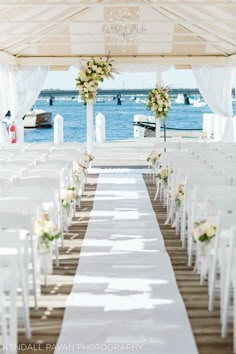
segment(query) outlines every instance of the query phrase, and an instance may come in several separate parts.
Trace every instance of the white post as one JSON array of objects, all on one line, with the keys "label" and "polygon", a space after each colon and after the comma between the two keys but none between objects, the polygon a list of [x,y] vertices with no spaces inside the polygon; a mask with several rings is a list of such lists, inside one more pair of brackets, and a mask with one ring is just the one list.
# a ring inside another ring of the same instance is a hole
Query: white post
[{"label": "white post", "polygon": [[160,119],[157,119],[156,117],[156,125],[155,136],[157,140],[160,140]]},{"label": "white post", "polygon": [[105,116],[101,113],[100,113],[96,115],[96,142],[99,143],[104,143],[106,139],[105,128]]},{"label": "white post", "polygon": [[64,142],[64,119],[61,115],[57,114],[54,118],[54,143],[60,144]]},{"label": "white post", "polygon": [[[160,140],[160,119],[157,119],[156,117],[156,126],[155,135],[157,140]],[[159,70],[157,72],[156,82],[157,86],[160,86],[162,81],[162,72],[163,71]]]},{"label": "white post", "polygon": [[24,119],[20,118],[16,120],[15,119],[16,131],[16,137],[17,143],[21,143],[24,142],[24,125],[23,120]]},{"label": "white post", "polygon": [[87,101],[86,109],[87,117],[87,149],[88,153],[92,153],[93,139],[93,101]]}]

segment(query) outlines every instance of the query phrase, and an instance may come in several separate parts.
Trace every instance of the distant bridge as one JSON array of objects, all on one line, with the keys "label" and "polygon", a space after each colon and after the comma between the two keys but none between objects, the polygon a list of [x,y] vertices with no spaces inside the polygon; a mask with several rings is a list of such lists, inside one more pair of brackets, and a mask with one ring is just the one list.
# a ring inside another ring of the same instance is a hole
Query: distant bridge
[{"label": "distant bridge", "polygon": [[[116,96],[120,94],[124,96],[133,96],[146,95],[151,91],[151,87],[150,89],[110,89],[98,90],[98,96]],[[65,90],[53,89],[51,90],[44,90],[40,92],[39,98],[43,98],[58,97],[69,97],[73,98],[78,96],[78,90]],[[190,96],[200,95],[200,93],[198,89],[181,88],[177,89],[171,89],[170,91],[170,95],[174,97],[178,95],[179,94],[186,94]]]}]

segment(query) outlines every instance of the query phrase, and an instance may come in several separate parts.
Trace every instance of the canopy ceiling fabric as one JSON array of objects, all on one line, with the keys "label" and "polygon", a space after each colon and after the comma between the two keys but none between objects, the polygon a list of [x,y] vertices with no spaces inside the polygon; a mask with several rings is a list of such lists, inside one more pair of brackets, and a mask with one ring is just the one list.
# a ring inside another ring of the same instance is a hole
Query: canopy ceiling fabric
[{"label": "canopy ceiling fabric", "polygon": [[[125,62],[147,63],[152,58],[154,63],[158,61],[164,63],[168,61],[180,65],[191,64],[194,58],[199,58],[193,63],[198,63],[202,57],[207,64],[211,60],[225,63],[224,59],[234,55],[236,51],[236,0],[130,0],[124,1],[107,0],[0,0],[0,50],[2,54],[8,54],[20,59],[18,63],[37,64],[50,64],[56,66],[76,65],[76,61],[71,58],[111,55]],[[131,22],[146,25],[146,31],[139,36],[139,42],[126,46],[114,44],[109,35],[103,33],[103,25],[110,22],[111,9],[114,22],[121,8],[127,8],[132,13]],[[51,57],[51,61],[44,59]],[[64,58],[60,62],[58,58]]]}]

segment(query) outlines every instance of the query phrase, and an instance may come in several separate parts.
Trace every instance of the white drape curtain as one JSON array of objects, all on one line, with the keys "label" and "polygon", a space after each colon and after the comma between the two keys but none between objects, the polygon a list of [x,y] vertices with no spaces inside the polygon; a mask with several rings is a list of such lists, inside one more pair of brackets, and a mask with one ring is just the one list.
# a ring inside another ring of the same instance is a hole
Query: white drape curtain
[{"label": "white drape curtain", "polygon": [[9,99],[10,99],[9,91],[10,75],[11,77],[10,69],[10,65],[4,61],[0,60],[0,110],[0,143],[4,143],[8,142],[9,138],[6,128],[2,120],[3,120],[5,116],[9,109],[10,105]]},{"label": "white drape curtain", "polygon": [[[0,109],[0,117],[2,120],[9,109],[11,112],[12,119],[16,121],[16,126],[17,142],[21,142],[24,141],[24,132],[23,123],[21,119],[34,103],[40,92],[46,79],[49,67],[45,66],[17,66],[8,64],[3,61],[0,61],[0,75],[5,79],[1,81],[0,90],[0,104],[3,102]],[[5,130],[2,121],[0,133],[0,140],[4,142],[8,141],[6,129]],[[1,135],[1,131],[5,132]]]},{"label": "white drape curtain", "polygon": [[36,100],[43,86],[47,76],[49,67],[44,66],[21,66],[17,67],[15,79],[16,89],[16,94],[15,98],[12,103],[12,115],[14,120],[14,117],[16,121],[17,135],[17,141],[20,142],[24,141],[24,132],[23,123],[21,119],[25,114],[29,110]]},{"label": "white drape curtain", "polygon": [[220,117],[222,117],[222,121],[225,122],[223,130],[220,134],[221,136],[220,140],[230,142],[234,140],[233,133],[233,122],[232,118],[233,114],[232,105],[232,96],[231,98],[233,80],[234,66],[212,65],[193,65],[192,70],[198,87],[204,99],[213,112]]}]

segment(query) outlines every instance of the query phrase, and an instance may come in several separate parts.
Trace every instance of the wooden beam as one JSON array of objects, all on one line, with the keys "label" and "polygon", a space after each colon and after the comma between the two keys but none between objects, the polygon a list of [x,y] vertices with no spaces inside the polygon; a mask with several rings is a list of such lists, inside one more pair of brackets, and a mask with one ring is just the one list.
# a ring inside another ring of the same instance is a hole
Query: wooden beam
[{"label": "wooden beam", "polygon": [[[127,56],[112,56],[113,60],[118,63],[131,64],[165,64],[182,65],[205,64],[215,64],[227,65],[231,63],[229,57],[221,56],[167,56],[163,55],[135,56]],[[78,57],[79,56],[55,57],[19,57],[17,59],[17,63],[20,65],[47,65],[60,66],[69,65],[79,67],[82,60],[90,60],[91,56],[96,57],[100,57],[104,55],[96,55],[94,56],[91,52],[91,55]],[[236,63],[236,57],[235,60]]]},{"label": "wooden beam", "polygon": [[1,58],[6,61],[6,62],[10,64],[17,65],[17,61],[16,57],[13,56],[3,51],[0,51],[0,58]]},{"label": "wooden beam", "polygon": [[[129,1],[122,3],[118,0],[111,2],[105,0],[101,1],[87,0],[75,1],[71,1],[66,0],[59,2],[52,1],[46,3],[39,0],[37,2],[32,0],[28,2],[13,3],[8,1],[4,1],[4,4],[0,7],[8,7],[12,8],[17,7],[23,8],[21,7],[52,7],[59,6],[64,8],[73,7],[77,7],[82,5],[92,7],[134,7],[141,6],[146,7],[159,6],[163,6],[163,1],[158,0],[154,1],[150,1],[136,0],[135,4],[134,2]],[[194,0],[190,2],[186,2],[165,0],[164,4],[173,7],[177,6],[182,8],[187,7],[197,7],[199,8],[207,6],[208,7],[234,7],[235,3],[226,2],[223,0],[222,1],[216,0],[215,2],[211,2],[205,1],[206,2],[201,2]]]}]

